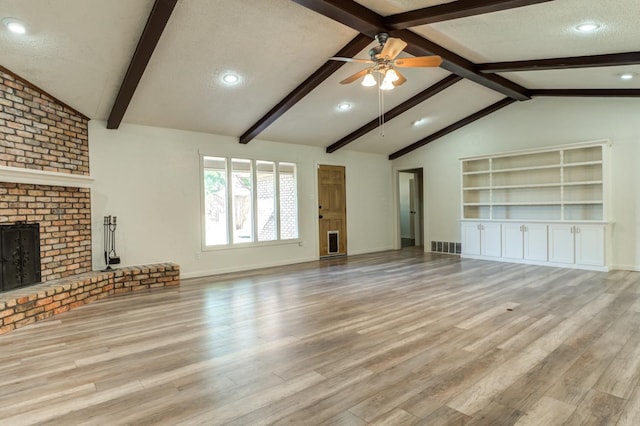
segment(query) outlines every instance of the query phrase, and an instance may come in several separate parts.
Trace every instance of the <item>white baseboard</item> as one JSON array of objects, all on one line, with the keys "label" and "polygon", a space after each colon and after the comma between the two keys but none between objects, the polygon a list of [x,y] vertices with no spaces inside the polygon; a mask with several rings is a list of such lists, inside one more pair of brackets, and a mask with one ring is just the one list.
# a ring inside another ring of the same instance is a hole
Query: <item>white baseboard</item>
[{"label": "white baseboard", "polygon": [[184,279],[204,277],[229,273],[249,271],[272,267],[282,266],[319,260],[313,256],[308,258],[302,258],[286,261],[270,262],[259,264],[254,264],[247,266],[237,266],[225,268],[221,268],[206,270],[185,273],[181,272],[181,278]]},{"label": "white baseboard", "polygon": [[610,269],[613,270],[622,270],[631,271],[640,272],[640,266],[624,265],[612,265]]}]

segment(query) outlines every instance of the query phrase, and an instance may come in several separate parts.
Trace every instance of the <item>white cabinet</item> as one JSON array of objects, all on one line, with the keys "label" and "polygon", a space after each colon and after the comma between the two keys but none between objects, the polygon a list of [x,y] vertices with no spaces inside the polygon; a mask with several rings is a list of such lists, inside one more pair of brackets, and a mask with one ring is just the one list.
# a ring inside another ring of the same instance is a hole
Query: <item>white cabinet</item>
[{"label": "white cabinet", "polygon": [[582,225],[576,226],[575,237],[575,262],[580,265],[595,266],[604,266],[606,258],[605,253],[605,227],[597,225]]},{"label": "white cabinet", "polygon": [[547,224],[525,224],[523,229],[524,231],[524,259],[536,261],[541,261],[546,262],[548,259],[548,243]]},{"label": "white cabinet", "polygon": [[461,226],[461,236],[462,254],[464,255],[481,256],[480,224],[476,222],[463,222]]},{"label": "white cabinet", "polygon": [[553,224],[549,226],[549,261],[553,263],[601,267],[605,266],[605,225],[582,224],[578,225],[566,224]]},{"label": "white cabinet", "polygon": [[502,223],[502,257],[506,259],[520,260],[547,261],[547,225],[538,223]]},{"label": "white cabinet", "polygon": [[600,270],[607,270],[607,248],[611,246],[611,232],[606,232],[611,216],[609,183],[610,153],[608,140],[538,149],[461,158],[461,210],[462,256],[504,261]]},{"label": "white cabinet", "polygon": [[483,223],[481,222],[464,222],[461,229],[462,233],[462,255],[494,257],[501,257],[501,224],[492,222]]},{"label": "white cabinet", "polygon": [[607,224],[581,223],[485,221],[461,221],[462,239],[462,257],[542,265],[598,270],[607,271],[606,253]]},{"label": "white cabinet", "polygon": [[560,224],[552,224],[548,226],[549,234],[549,262],[568,264],[573,264],[575,255],[574,242],[574,236],[573,231],[574,225]]}]

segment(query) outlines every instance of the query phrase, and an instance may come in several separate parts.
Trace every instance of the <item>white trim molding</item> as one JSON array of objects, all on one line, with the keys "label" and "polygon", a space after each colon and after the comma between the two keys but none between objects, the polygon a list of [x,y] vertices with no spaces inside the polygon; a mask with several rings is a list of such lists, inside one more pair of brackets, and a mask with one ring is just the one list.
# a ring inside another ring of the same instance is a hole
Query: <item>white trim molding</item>
[{"label": "white trim molding", "polygon": [[6,166],[0,166],[0,182],[43,185],[84,188],[90,188],[94,180],[91,176],[67,173],[63,173]]}]

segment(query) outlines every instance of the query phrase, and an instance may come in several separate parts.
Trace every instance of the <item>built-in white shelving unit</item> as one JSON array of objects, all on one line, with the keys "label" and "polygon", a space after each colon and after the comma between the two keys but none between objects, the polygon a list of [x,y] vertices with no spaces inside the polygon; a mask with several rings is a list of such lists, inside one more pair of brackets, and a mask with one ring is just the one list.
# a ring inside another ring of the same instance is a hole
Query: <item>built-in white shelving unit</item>
[{"label": "built-in white shelving unit", "polygon": [[[495,256],[499,248],[491,247],[492,258],[509,259],[513,261],[520,252],[516,237],[518,232],[522,233],[523,261],[527,261],[526,232],[535,228],[535,258],[531,263],[554,262],[548,255],[550,246],[552,254],[557,254],[557,244],[546,239],[554,234],[548,231],[549,224],[563,224],[571,226],[570,233],[579,237],[576,241],[582,241],[582,230],[588,230],[588,225],[606,227],[610,219],[606,181],[609,145],[608,140],[542,149],[463,158],[461,159],[462,201],[462,254],[472,257],[487,257],[477,250],[465,250],[465,246],[476,247],[475,239],[486,239],[487,223],[504,224],[520,224],[515,227],[503,225],[498,229],[493,225],[491,232],[498,233],[490,241],[509,242],[509,253],[503,257],[504,249],[500,247],[500,256]],[[594,254],[590,259],[602,259],[602,265],[587,265],[594,268],[605,267],[605,240],[602,239],[602,256]],[[540,260],[544,239],[547,253],[546,260]],[[526,226],[533,223],[545,225],[543,239],[541,226]],[[503,239],[503,228],[508,230],[509,240]],[[579,254],[589,248],[579,247]],[[593,244],[593,237],[588,241]]]}]

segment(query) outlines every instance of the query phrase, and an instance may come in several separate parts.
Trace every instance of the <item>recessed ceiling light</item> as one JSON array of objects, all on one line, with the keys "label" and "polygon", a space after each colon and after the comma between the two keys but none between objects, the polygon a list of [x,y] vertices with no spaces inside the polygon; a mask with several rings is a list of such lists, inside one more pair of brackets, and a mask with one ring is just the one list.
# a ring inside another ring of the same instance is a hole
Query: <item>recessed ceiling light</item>
[{"label": "recessed ceiling light", "polygon": [[349,111],[352,107],[352,105],[351,104],[347,102],[343,102],[343,103],[338,104],[337,109],[338,111],[343,112]]},{"label": "recessed ceiling light", "polygon": [[576,26],[575,29],[580,32],[584,33],[588,33],[593,32],[599,29],[601,25],[594,23],[583,23],[581,24]]},{"label": "recessed ceiling light", "polygon": [[428,120],[426,119],[428,118],[420,118],[422,119],[415,120],[412,124],[417,127],[426,124]]},{"label": "recessed ceiling light", "polygon": [[637,75],[636,73],[628,72],[627,72],[619,75],[620,79],[625,80],[630,80],[634,79]]},{"label": "recessed ceiling light", "polygon": [[3,25],[10,31],[17,34],[25,34],[26,32],[26,28],[25,24],[21,21],[15,18],[4,18],[2,21]]},{"label": "recessed ceiling light", "polygon": [[227,85],[234,85],[239,83],[240,82],[240,78],[237,74],[233,73],[229,72],[231,73],[225,73],[222,77],[222,82]]}]

